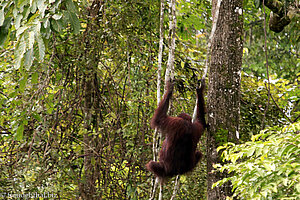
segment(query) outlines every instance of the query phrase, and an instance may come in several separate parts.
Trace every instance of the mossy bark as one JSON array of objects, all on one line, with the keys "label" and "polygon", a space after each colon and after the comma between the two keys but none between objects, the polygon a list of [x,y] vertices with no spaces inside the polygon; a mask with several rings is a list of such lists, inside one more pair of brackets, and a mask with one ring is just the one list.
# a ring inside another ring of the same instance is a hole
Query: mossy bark
[{"label": "mossy bark", "polygon": [[[243,19],[242,10],[243,2],[239,0],[223,0],[221,4],[215,34],[212,41],[208,93],[208,120],[209,128],[207,138],[207,158],[208,184],[207,199],[210,200],[224,199],[231,194],[230,184],[222,188],[218,187],[211,190],[212,184],[227,175],[214,172],[213,164],[220,162],[220,155],[216,150],[219,145],[224,142],[237,142],[238,140],[239,117],[240,111],[240,89],[242,57],[242,45]],[[217,0],[213,0],[213,17],[216,9]]]}]

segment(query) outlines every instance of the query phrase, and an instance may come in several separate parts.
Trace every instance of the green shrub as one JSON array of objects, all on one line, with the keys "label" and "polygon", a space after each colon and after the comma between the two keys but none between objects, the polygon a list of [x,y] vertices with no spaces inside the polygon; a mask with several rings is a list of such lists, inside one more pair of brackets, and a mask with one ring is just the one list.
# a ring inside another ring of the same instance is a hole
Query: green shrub
[{"label": "green shrub", "polygon": [[222,172],[224,171],[232,174],[232,176],[216,182],[213,187],[221,185],[228,181],[231,181],[234,192],[233,196],[237,196],[241,199],[296,199],[300,197],[300,122],[282,128],[276,127],[271,128],[261,131],[260,134],[252,136],[252,141],[237,145],[230,143],[218,148],[218,151],[223,150],[222,155],[223,161],[228,162],[229,163],[223,165],[217,164],[215,167]]}]

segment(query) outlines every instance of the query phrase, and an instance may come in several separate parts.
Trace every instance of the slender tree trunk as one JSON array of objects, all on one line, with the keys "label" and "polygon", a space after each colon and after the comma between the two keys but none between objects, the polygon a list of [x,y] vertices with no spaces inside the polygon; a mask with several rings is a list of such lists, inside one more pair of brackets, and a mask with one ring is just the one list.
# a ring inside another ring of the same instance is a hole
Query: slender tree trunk
[{"label": "slender tree trunk", "polygon": [[[169,3],[169,44],[169,51],[168,60],[165,77],[165,83],[167,83],[169,81],[174,79],[174,66],[175,52],[176,42],[175,44],[176,26],[177,21],[176,18],[176,2],[175,0],[171,0]],[[165,86],[165,92],[166,90],[166,84]]]},{"label": "slender tree trunk", "polygon": [[[87,199],[91,200],[100,198],[96,196],[96,180],[97,180],[99,171],[96,170],[95,157],[94,157],[96,150],[96,139],[91,133],[94,131],[95,123],[92,127],[92,120],[96,118],[95,111],[97,110],[98,106],[96,99],[97,81],[97,75],[94,73],[97,71],[98,61],[98,54],[97,49],[93,48],[92,42],[98,39],[96,34],[92,34],[97,30],[97,20],[90,20],[84,33],[85,35],[83,38],[84,51],[82,56],[86,63],[85,70],[82,72],[84,77],[82,81],[83,83],[83,92],[82,90],[84,104],[82,106],[84,113],[84,126],[86,131],[83,136],[84,163],[83,163],[84,169],[81,175],[81,181],[79,185],[79,189],[81,194],[82,199]],[[92,4],[89,10],[89,19],[96,19],[101,16],[99,16],[100,9],[103,4],[102,0],[95,0]],[[87,35],[92,35],[91,37],[87,37]]]},{"label": "slender tree trunk", "polygon": [[[159,45],[158,62],[157,81],[157,104],[158,106],[161,100],[161,93],[160,89],[161,85],[161,81],[162,61],[163,50],[164,32],[164,12],[165,4],[164,0],[161,0],[160,9],[160,26],[159,33],[160,31]],[[158,156],[160,140],[161,136],[159,138],[158,136],[158,132],[157,127],[154,132],[153,141],[153,160],[156,161],[158,160]],[[158,178],[153,178],[152,183],[153,186],[152,191],[150,198],[150,200],[152,200],[154,199],[157,186],[158,182],[159,182]]]},{"label": "slender tree trunk", "polygon": [[[168,81],[172,81],[174,78],[174,69],[175,43],[176,21],[176,2],[175,0],[171,0],[169,3],[169,54],[168,61],[165,74],[165,91],[163,92],[166,92],[166,84]],[[157,104],[159,104],[160,100],[160,92],[161,76],[162,60],[163,44],[164,28],[163,30],[164,18],[164,0],[161,0],[160,17],[160,39],[159,46],[158,65],[158,69],[157,90]],[[157,184],[160,182],[160,188],[159,195],[158,199],[161,200],[163,199],[163,183],[159,181],[157,177],[153,184],[154,185],[150,199],[150,200],[154,198]],[[155,131],[153,144],[154,144],[153,148],[154,154],[154,159],[157,158],[158,152],[158,148],[154,148],[157,147],[159,143],[160,145],[160,140],[162,137],[162,133],[159,133],[159,139],[157,139],[156,140],[158,131],[157,132],[157,128]]]},{"label": "slender tree trunk", "polygon": [[[217,152],[217,147],[227,142],[238,142],[239,117],[240,111],[240,80],[242,60],[242,25],[243,21],[242,14],[242,6],[243,2],[239,0],[222,0],[219,11],[218,20],[211,48],[211,57],[209,77],[208,100],[208,119],[209,129],[207,135],[207,165],[208,179],[207,200],[219,200],[231,195],[231,189],[230,184],[224,187],[211,188],[214,183],[227,175],[213,172],[213,164],[220,162],[220,153]],[[212,12],[214,18],[218,0],[212,0],[213,7]]]},{"label": "slender tree trunk", "polygon": [[91,157],[92,153],[93,155],[92,149],[94,146],[92,143],[93,139],[89,135],[91,131],[91,123],[92,115],[91,111],[93,108],[93,86],[91,78],[87,76],[84,89],[85,89],[85,95],[84,93],[85,101],[84,109],[85,115],[85,127],[87,131],[87,133],[85,133],[83,137],[84,147],[84,154],[86,155],[84,158],[84,170],[83,183],[82,187],[81,194],[84,199],[95,199],[95,191],[96,193],[95,184],[95,179],[96,177],[94,173],[94,165],[92,164]]}]

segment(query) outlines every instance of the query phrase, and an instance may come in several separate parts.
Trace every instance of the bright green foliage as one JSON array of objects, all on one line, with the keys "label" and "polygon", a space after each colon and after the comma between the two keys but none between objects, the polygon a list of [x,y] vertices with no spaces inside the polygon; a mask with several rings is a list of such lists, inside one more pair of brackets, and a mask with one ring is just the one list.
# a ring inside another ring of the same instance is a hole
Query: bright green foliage
[{"label": "bright green foliage", "polygon": [[230,162],[222,166],[219,164],[215,165],[221,172],[226,171],[233,174],[233,176],[222,180],[216,183],[214,186],[222,185],[224,182],[231,181],[234,191],[234,196],[238,196],[242,199],[297,199],[300,194],[300,123],[298,122],[282,128],[278,127],[270,128],[260,132],[259,134],[252,136],[252,141],[246,142],[245,144],[235,145],[230,143],[217,149],[222,151],[223,161]]},{"label": "bright green foliage", "polygon": [[[32,66],[35,56],[40,62],[44,59],[47,43],[49,38],[53,32],[60,32],[67,27],[68,24],[71,24],[72,30],[75,33],[79,33],[80,29],[80,23],[77,17],[77,7],[72,0],[27,0],[18,1],[18,0],[9,1],[1,0],[0,5],[0,46],[8,47],[10,39],[17,41],[14,45],[15,49],[15,68],[25,67],[27,70]],[[34,48],[36,43],[38,48]]]},{"label": "bright green foliage", "polygon": [[[23,139],[24,124],[26,126],[28,122],[28,116],[32,115],[32,117],[40,121],[41,118],[37,111],[37,107],[33,106],[32,98],[24,99],[33,91],[37,91],[39,74],[36,72],[45,70],[39,67],[46,59],[46,63],[49,59],[49,54],[47,55],[46,50],[49,40],[53,33],[62,34],[62,30],[68,31],[71,30],[74,34],[79,33],[80,29],[80,23],[76,13],[78,13],[77,4],[71,0],[14,0],[12,1],[0,0],[0,48],[8,49],[1,55],[3,59],[0,63],[1,67],[1,71],[5,72],[0,83],[4,85],[3,92],[8,95],[1,101],[10,105],[7,109],[5,118],[9,118],[12,123],[12,129],[17,140]],[[53,111],[53,103],[50,95],[45,95],[49,103],[47,106],[47,112],[50,113]],[[11,82],[9,74],[13,72],[15,80]],[[14,56],[9,50],[14,50]],[[18,113],[18,108],[24,111]],[[0,123],[5,120],[3,117]],[[67,25],[70,24],[71,29]]]}]

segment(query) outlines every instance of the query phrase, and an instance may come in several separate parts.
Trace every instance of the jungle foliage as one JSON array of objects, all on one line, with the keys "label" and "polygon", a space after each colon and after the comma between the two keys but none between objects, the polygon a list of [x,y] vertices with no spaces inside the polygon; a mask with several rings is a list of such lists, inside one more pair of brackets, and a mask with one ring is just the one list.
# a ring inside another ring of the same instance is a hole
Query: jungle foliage
[{"label": "jungle foliage", "polygon": [[[146,171],[144,165],[152,158],[152,131],[149,126],[149,121],[156,106],[156,81],[159,32],[159,1],[145,0],[116,1],[64,0],[0,0],[0,180],[0,195],[17,194],[53,194],[56,198],[67,199],[77,198],[84,193],[91,193],[99,199],[148,199],[150,192],[152,175]],[[224,155],[229,164],[220,168],[235,173],[231,180],[236,190],[236,194],[247,199],[256,198],[280,198],[285,196],[294,197],[299,193],[299,158],[299,128],[298,117],[300,113],[299,63],[299,19],[293,18],[280,34],[267,30],[267,42],[271,78],[270,91],[276,103],[268,99],[267,78],[264,53],[263,16],[261,5],[256,6],[255,1],[244,1],[244,45],[240,131],[240,145],[226,144],[226,138],[220,138],[225,146]],[[177,2],[177,31],[175,61],[175,70],[176,84],[171,113],[176,114],[182,112],[193,113],[196,84],[202,74],[207,53],[207,40],[211,27],[211,6],[209,1],[181,1]],[[204,199],[206,195],[206,163],[203,159],[194,172],[180,178],[181,185],[176,198]],[[163,64],[167,65],[168,43],[166,37],[163,55]],[[172,184],[166,184],[164,198],[172,196]],[[165,35],[168,35],[168,11],[166,7],[165,28]],[[205,136],[199,145],[199,149],[205,154]],[[85,191],[88,184],[94,185],[93,191]],[[252,192],[246,195],[245,187]],[[267,9],[267,21],[271,12]]]}]

